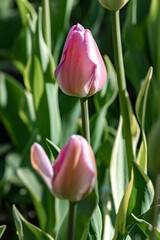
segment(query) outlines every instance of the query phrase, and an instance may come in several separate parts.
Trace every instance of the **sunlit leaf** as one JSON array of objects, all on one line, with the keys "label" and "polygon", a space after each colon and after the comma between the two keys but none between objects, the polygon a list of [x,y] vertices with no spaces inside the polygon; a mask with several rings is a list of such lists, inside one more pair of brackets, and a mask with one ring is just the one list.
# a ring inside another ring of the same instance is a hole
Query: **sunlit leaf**
[{"label": "sunlit leaf", "polygon": [[133,164],[133,170],[131,179],[127,187],[123,198],[121,202],[120,206],[116,219],[115,229],[114,240],[119,240],[123,239],[123,237],[127,235],[127,227],[129,230],[129,226],[133,223],[133,220],[131,214],[132,213],[138,216],[146,212],[150,207],[152,203],[154,195],[154,191],[153,186],[150,179],[148,177],[141,169],[137,164],[135,161]]},{"label": "sunlit leaf", "polygon": [[106,119],[107,111],[111,104],[112,104],[116,97],[118,92],[117,83],[117,78],[115,70],[108,56],[105,55],[104,58],[107,69],[108,76],[107,77],[107,81],[104,87],[100,92],[96,94],[94,99],[95,105],[97,109],[97,112],[91,117],[90,122],[91,142],[92,147],[95,153],[97,151],[101,143],[102,137],[104,133],[104,130],[106,126]]},{"label": "sunlit leaf", "polygon": [[34,24],[35,23],[37,19],[37,14],[31,3],[27,0],[16,0],[17,5],[18,5],[21,16],[22,21],[23,25],[26,25],[28,21],[27,15],[28,13],[31,17]]},{"label": "sunlit leaf", "polygon": [[107,208],[104,220],[104,227],[103,236],[103,240],[112,240],[114,235],[114,224],[113,209],[113,204],[110,199],[109,201],[108,199],[107,205],[106,203],[106,208]]},{"label": "sunlit leaf", "polygon": [[146,221],[142,219],[138,219],[134,214],[131,214],[134,219],[134,220],[139,227],[143,232],[147,238],[148,240],[152,240],[153,238],[152,239],[152,234],[153,230],[155,232],[154,239],[159,240],[160,240],[160,232],[157,228],[153,228],[153,226],[149,223]]},{"label": "sunlit leaf", "polygon": [[[80,108],[80,101],[78,98],[74,97],[68,96],[65,94],[61,93],[60,98],[60,107],[62,126],[62,135],[60,141],[60,147],[63,147],[67,142],[71,135],[77,133],[78,129],[78,120],[80,116],[81,109]],[[71,124],[68,124],[69,123]]]},{"label": "sunlit leaf", "polygon": [[[17,174],[19,178],[24,185],[27,189],[31,195],[33,203],[37,213],[41,228],[44,229],[46,224],[47,218],[45,210],[43,205],[42,202],[44,190],[44,187],[40,184],[35,175],[33,171],[32,171],[27,168],[20,168],[17,170]],[[29,182],[28,180],[29,178]]]},{"label": "sunlit leaf", "polygon": [[147,99],[148,93],[150,82],[152,77],[153,69],[154,68],[150,67],[143,84],[137,98],[136,105],[136,113],[139,121],[142,127],[142,129],[144,129],[144,125],[145,115]]},{"label": "sunlit leaf", "polygon": [[92,239],[101,240],[102,238],[102,217],[100,209],[98,205],[97,206],[91,218],[91,220],[89,230],[89,235],[91,238]]},{"label": "sunlit leaf", "polygon": [[116,212],[118,212],[119,206],[125,191],[126,187],[128,184],[129,179],[128,178],[128,173],[127,160],[125,148],[125,144],[122,132],[122,126],[123,122],[122,118],[120,118],[119,125],[116,137],[113,148],[111,157],[110,170],[111,185],[112,189],[113,199],[115,207]]},{"label": "sunlit leaf", "polygon": [[[61,135],[61,123],[58,102],[58,85],[55,83],[47,83],[45,84],[44,78],[41,66],[39,61],[37,57],[33,56],[28,62],[25,73],[25,84],[28,89],[32,92],[36,114],[37,124],[41,137],[42,137],[43,147],[46,148],[45,139],[47,138],[54,142],[56,144],[58,143]],[[48,150],[47,148],[46,151]]]},{"label": "sunlit leaf", "polygon": [[20,213],[14,205],[13,208],[13,215],[17,231],[17,233],[19,240],[29,240],[27,239],[34,240],[55,240],[50,235],[44,232],[39,228],[30,223],[24,219],[22,215]]},{"label": "sunlit leaf", "polygon": [[44,39],[43,33],[42,18],[42,9],[40,6],[38,13],[38,19],[37,23],[35,36],[33,36],[33,54],[34,54],[38,57],[41,64],[42,71],[44,75],[44,78],[45,82],[55,82],[54,72],[55,68],[54,60],[48,47]]},{"label": "sunlit leaf", "polygon": [[0,238],[1,238],[5,231],[6,227],[6,225],[1,225],[0,228]]},{"label": "sunlit leaf", "polygon": [[145,173],[147,173],[147,145],[146,138],[143,130],[142,132],[142,140],[139,151],[138,150],[137,162],[138,164]]}]

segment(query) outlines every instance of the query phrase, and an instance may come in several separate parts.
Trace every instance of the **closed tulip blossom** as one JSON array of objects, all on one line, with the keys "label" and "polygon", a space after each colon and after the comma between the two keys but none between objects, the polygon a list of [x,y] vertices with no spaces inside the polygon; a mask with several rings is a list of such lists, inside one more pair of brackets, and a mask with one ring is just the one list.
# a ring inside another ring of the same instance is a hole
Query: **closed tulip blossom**
[{"label": "closed tulip blossom", "polygon": [[58,84],[62,91],[67,94],[73,96],[82,97],[86,97],[90,96],[94,94],[102,89],[106,81],[107,75],[105,66],[103,60],[96,43],[91,33],[88,29],[84,29],[82,25],[78,24],[72,27],[69,32],[65,43],[62,55],[60,62],[55,71],[55,76]]},{"label": "closed tulip blossom", "polygon": [[31,148],[31,161],[32,165],[37,171],[41,176],[46,183],[52,193],[58,198],[67,199],[71,201],[78,201],[86,197],[90,194],[93,189],[95,185],[97,176],[97,172],[94,154],[92,149],[86,140],[82,137],[78,135],[73,135],[69,140],[66,146],[62,148],[58,156],[53,165],[52,166],[44,150],[38,143],[34,143]]},{"label": "closed tulip blossom", "polygon": [[103,7],[111,11],[115,11],[120,10],[124,5],[125,7],[126,3],[130,0],[99,0],[99,1]]}]

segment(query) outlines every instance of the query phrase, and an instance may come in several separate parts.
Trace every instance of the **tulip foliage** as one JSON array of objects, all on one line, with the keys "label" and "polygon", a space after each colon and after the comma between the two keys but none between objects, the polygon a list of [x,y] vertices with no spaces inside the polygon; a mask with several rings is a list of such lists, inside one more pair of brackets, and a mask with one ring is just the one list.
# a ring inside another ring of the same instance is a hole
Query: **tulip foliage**
[{"label": "tulip foliage", "polygon": [[[4,137],[0,144],[0,171],[2,176],[0,182],[0,206],[2,213],[0,220],[0,238],[9,239],[12,233],[13,239],[26,240],[132,240],[160,240],[160,209],[159,204],[160,168],[159,160],[160,124],[160,70],[159,66],[160,56],[159,45],[160,39],[160,0],[101,0],[97,1],[49,0],[36,1],[22,0],[0,0],[0,127],[1,131],[0,140]],[[13,218],[15,224],[14,228],[10,228]]]}]

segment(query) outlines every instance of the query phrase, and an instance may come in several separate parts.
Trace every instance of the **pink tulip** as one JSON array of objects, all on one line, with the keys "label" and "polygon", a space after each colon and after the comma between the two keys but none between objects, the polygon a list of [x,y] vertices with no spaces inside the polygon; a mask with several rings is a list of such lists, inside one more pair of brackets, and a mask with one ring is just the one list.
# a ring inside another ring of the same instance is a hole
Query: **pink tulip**
[{"label": "pink tulip", "polygon": [[69,32],[65,43],[62,55],[60,62],[55,71],[55,76],[59,86],[63,92],[67,94],[72,96],[83,97],[87,97],[92,95],[101,90],[106,82],[107,76],[106,68],[96,43],[91,33],[88,29],[84,29],[80,24],[77,24],[72,27]]},{"label": "pink tulip", "polygon": [[92,148],[84,138],[78,135],[73,135],[69,140],[66,146],[62,148],[56,160],[52,166],[46,154],[43,149],[38,143],[34,143],[31,148],[31,161],[32,165],[42,177],[51,191],[56,197],[64,199],[68,199],[71,201],[78,201],[88,196],[93,189],[95,185],[97,176],[97,171],[96,166],[95,159]]}]

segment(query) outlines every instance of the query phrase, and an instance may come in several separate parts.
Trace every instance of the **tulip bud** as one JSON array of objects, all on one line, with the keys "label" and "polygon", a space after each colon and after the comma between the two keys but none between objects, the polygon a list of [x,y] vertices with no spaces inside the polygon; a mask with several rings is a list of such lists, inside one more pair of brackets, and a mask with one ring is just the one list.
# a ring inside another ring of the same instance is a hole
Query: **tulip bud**
[{"label": "tulip bud", "polygon": [[69,32],[65,43],[62,55],[60,62],[55,71],[55,76],[58,84],[62,91],[67,94],[73,96],[82,97],[86,97],[90,96],[94,94],[102,89],[106,81],[107,75],[105,66],[102,58],[96,43],[92,36],[91,32],[87,29],[85,29],[79,24],[72,26]]},{"label": "tulip bud", "polygon": [[121,9],[129,0],[99,0],[99,1],[103,7],[111,11],[116,11]]},{"label": "tulip bud", "polygon": [[57,158],[52,166],[48,158],[43,149],[40,145],[36,143],[32,146],[31,151],[31,161],[32,165],[37,171],[45,181],[51,191],[56,197],[64,199],[68,199],[71,201],[78,201],[88,196],[93,189],[95,185],[97,176],[97,172],[94,154],[92,149],[86,140],[82,137],[77,135],[73,135],[69,140],[66,146],[62,148]]}]

